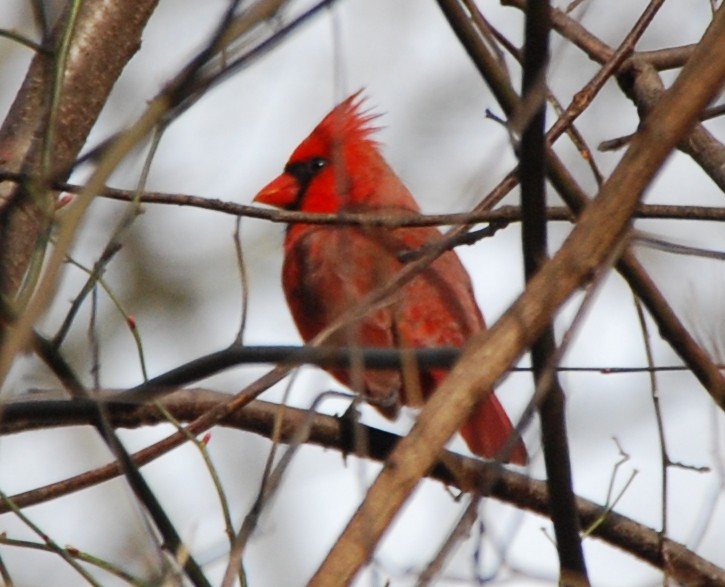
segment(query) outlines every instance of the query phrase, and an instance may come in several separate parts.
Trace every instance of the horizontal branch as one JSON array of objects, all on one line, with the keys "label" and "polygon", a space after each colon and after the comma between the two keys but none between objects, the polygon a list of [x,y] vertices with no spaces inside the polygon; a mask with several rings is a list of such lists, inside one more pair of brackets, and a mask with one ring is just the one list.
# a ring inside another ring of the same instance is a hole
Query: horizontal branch
[{"label": "horizontal branch", "polygon": [[[289,442],[302,427],[309,426],[309,434],[304,442],[348,454],[363,446],[366,451],[358,456],[384,462],[399,439],[396,435],[359,424],[354,436],[362,433],[369,441],[365,443],[354,443],[349,420],[279,405],[256,399],[244,408],[224,418],[222,425],[272,438],[277,425],[281,442]],[[594,528],[589,535],[621,549],[666,572],[677,582],[685,584],[725,584],[725,571],[698,556],[680,543],[664,538],[655,530],[585,499],[577,498],[576,504],[583,526]],[[519,508],[549,518],[548,495],[545,482],[503,468],[496,464],[465,457],[446,450],[427,476],[465,492],[476,492],[489,487],[491,496]],[[96,405],[90,400],[45,400],[12,401],[4,406],[4,417],[0,425],[0,435],[44,428],[88,424],[96,414]],[[178,421],[192,421],[208,411],[228,401],[229,395],[206,390],[196,389],[176,392],[163,400],[163,405]],[[11,497],[13,502],[22,507],[44,502],[110,479],[119,474],[117,463],[83,474],[89,482],[82,484],[75,478]],[[110,421],[117,427],[134,428],[168,422],[157,406],[147,404],[139,405],[108,403],[106,407]],[[0,503],[0,514],[7,507]],[[142,466],[147,460],[136,460]]]},{"label": "horizontal branch", "polygon": [[[569,16],[567,12],[555,7],[551,12],[552,24],[554,29],[566,40],[578,48],[590,59],[600,64],[604,64],[610,60],[615,50],[593,34],[576,19]],[[647,62],[658,70],[666,70],[682,67],[689,60],[697,45],[692,43],[663,49],[644,51],[634,51],[631,56],[640,61]],[[502,5],[515,7],[521,10],[525,10],[528,0],[502,0]]]},{"label": "horizontal branch", "polygon": [[[113,401],[128,402],[147,401],[172,392],[177,387],[194,383],[235,366],[254,364],[276,364],[295,365],[310,364],[325,368],[357,366],[361,360],[367,369],[400,369],[412,362],[420,368],[451,368],[460,356],[463,349],[451,347],[435,347],[411,349],[396,349],[367,347],[283,346],[233,346],[194,359],[157,376],[127,391],[117,392],[113,397]],[[689,367],[682,365],[632,367],[592,366],[577,367],[557,366],[557,372],[594,372],[602,374],[624,374],[645,372],[686,371]],[[530,367],[513,367],[511,372],[529,372]]]},{"label": "horizontal branch", "polygon": [[[104,186],[98,195],[103,198],[125,202],[139,201],[145,204],[169,205],[201,209],[230,215],[255,218],[281,223],[295,223],[382,226],[392,228],[426,226],[447,226],[486,222],[520,222],[521,211],[519,206],[502,206],[493,210],[443,214],[420,214],[407,217],[352,213],[326,214],[267,209],[214,198],[187,194],[152,191],[140,192]],[[725,221],[725,207],[640,204],[634,214],[634,218],[672,220]],[[574,222],[575,216],[567,206],[549,206],[547,210],[547,220]],[[25,174],[0,171],[0,181],[28,182],[34,178]],[[52,188],[74,194],[81,192],[85,186],[64,182],[54,182]]]},{"label": "horizontal branch", "polygon": [[354,348],[314,346],[232,346],[225,349],[195,359],[159,375],[128,391],[119,392],[112,397],[113,401],[130,402],[147,401],[169,393],[177,387],[195,382],[241,364],[270,363],[289,365],[298,365],[309,363],[324,367],[357,365],[361,358],[366,368],[399,369],[410,361],[414,361],[418,366],[433,367],[450,367],[457,360],[461,349],[446,347],[414,349]]},{"label": "horizontal branch", "polygon": [[[281,210],[273,210],[198,196],[152,192],[146,192],[140,196],[140,201],[147,204],[162,204],[194,207],[239,216],[245,216],[282,223],[296,223],[383,226],[391,228],[421,226],[448,226],[484,222],[519,222],[521,218],[520,206],[502,206],[493,210],[443,214],[421,214],[408,217],[347,213],[331,214],[309,213]],[[634,214],[634,218],[643,219],[725,221],[725,207],[640,204]],[[564,206],[550,206],[546,211],[548,220],[573,222],[575,217],[569,208]],[[134,192],[106,187],[100,195],[109,199],[131,202]]]}]

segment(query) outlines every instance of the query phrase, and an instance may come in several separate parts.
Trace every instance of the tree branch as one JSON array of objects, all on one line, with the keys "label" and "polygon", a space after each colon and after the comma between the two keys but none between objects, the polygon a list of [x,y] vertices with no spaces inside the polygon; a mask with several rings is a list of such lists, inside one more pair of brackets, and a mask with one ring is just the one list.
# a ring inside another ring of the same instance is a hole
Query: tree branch
[{"label": "tree branch", "polygon": [[[55,64],[74,4],[68,2],[66,10],[43,45],[53,53],[37,52],[22,85],[0,131],[0,158],[4,171],[23,172],[41,178],[35,185],[10,183],[0,186],[0,294],[11,299],[18,290],[26,272],[30,258],[38,245],[53,209],[53,194],[45,189],[44,178],[53,177],[59,169],[67,169],[76,158],[122,70],[140,46],[142,30],[159,0],[141,0],[131,3],[120,0],[86,0],[77,16],[62,80],[52,136],[57,137],[53,145],[47,145],[50,100],[56,75]],[[53,154],[47,168],[43,168],[42,155],[47,148]]]},{"label": "tree branch", "polygon": [[[725,379],[713,360],[685,328],[645,270],[630,251],[626,251],[616,267],[643,302],[657,324],[661,334],[692,371],[718,405],[725,409]],[[552,149],[547,149],[549,179],[570,208],[578,215],[586,208],[590,200]],[[592,36],[578,23],[555,9],[552,13],[552,21],[557,30],[581,36],[598,47],[598,51],[603,53],[600,57],[605,64],[611,58],[614,52]],[[482,58],[484,47],[479,46],[470,48],[469,55],[478,61],[479,70],[486,76],[486,81],[491,85],[500,83],[501,75],[489,72],[490,67],[498,67],[494,60]],[[456,27],[472,28],[468,20],[459,14],[455,23]],[[461,12],[455,0],[444,0],[451,10]],[[513,112],[517,108],[515,103],[501,104],[505,112]],[[506,0],[509,4],[524,8],[527,3],[523,0]],[[471,31],[464,37],[473,43],[477,38]],[[496,96],[509,96],[511,92],[499,91]]]},{"label": "tree branch", "polygon": [[370,557],[382,535],[445,443],[491,387],[536,339],[557,310],[576,289],[588,281],[626,232],[642,193],[675,145],[691,127],[701,110],[721,87],[725,76],[725,10],[721,9],[676,81],[655,106],[617,167],[602,188],[598,196],[584,211],[571,234],[559,251],[530,282],[525,292],[489,331],[473,337],[460,361],[425,405],[414,428],[398,445],[356,512],[311,581],[312,586],[335,585],[350,582]]},{"label": "tree branch", "polygon": [[[525,39],[523,57],[522,95],[521,102],[532,114],[522,133],[519,152],[522,218],[522,245],[526,283],[530,282],[545,264],[548,259],[548,240],[545,213],[546,205],[545,170],[546,154],[545,119],[547,89],[546,84],[549,57],[550,3],[545,1],[528,3],[525,16]],[[541,424],[543,452],[547,475],[547,487],[551,496],[550,505],[560,567],[559,583],[564,587],[584,587],[590,584],[581,542],[579,520],[576,508],[565,414],[565,394],[555,371],[556,347],[552,320],[544,328],[540,336],[531,347],[531,358]],[[560,119],[563,125],[569,125],[573,120]]]},{"label": "tree branch", "polygon": [[[598,538],[637,557],[655,567],[667,571],[676,582],[689,585],[725,584],[725,571],[700,557],[678,542],[664,539],[664,552],[660,552],[660,536],[657,531],[585,499],[576,498],[576,508],[584,526],[593,528],[589,536]],[[426,476],[466,492],[481,492],[519,508],[549,517],[550,507],[546,483],[500,467],[496,464],[466,457],[445,450]],[[359,448],[349,431],[349,420],[285,406],[256,400],[244,408],[228,415],[220,421],[221,425],[257,434],[272,439],[278,426],[280,442],[290,442],[298,431],[309,424],[309,434],[305,442],[349,454]],[[4,405],[5,417],[0,424],[0,434],[10,434],[54,427],[89,424],[96,409],[95,402],[60,399],[62,393],[51,393],[34,399],[10,402]],[[20,507],[43,503],[106,481],[121,474],[117,462],[112,463],[45,487],[12,496],[12,501]],[[162,400],[163,407],[179,421],[192,421],[226,403],[230,397],[226,394],[202,389],[187,389],[171,394]],[[133,428],[167,423],[165,415],[152,404],[131,405],[110,403],[106,405],[109,421],[114,427]],[[362,443],[365,451],[359,456],[384,462],[400,439],[393,434],[355,423],[368,442]],[[164,452],[143,450],[132,456],[136,465],[141,466],[160,456]],[[0,513],[6,512],[6,506],[0,503]]]}]

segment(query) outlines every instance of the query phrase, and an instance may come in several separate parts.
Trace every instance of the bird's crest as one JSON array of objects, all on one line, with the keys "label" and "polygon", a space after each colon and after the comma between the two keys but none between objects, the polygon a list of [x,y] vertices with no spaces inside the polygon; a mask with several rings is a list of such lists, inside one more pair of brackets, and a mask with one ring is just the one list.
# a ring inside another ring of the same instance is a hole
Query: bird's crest
[{"label": "bird's crest", "polygon": [[359,90],[350,96],[338,105],[319,123],[317,130],[328,137],[340,140],[365,141],[373,144],[377,144],[371,137],[380,127],[370,123],[381,115],[373,112],[369,109],[364,107],[366,98],[363,94],[363,90]]}]

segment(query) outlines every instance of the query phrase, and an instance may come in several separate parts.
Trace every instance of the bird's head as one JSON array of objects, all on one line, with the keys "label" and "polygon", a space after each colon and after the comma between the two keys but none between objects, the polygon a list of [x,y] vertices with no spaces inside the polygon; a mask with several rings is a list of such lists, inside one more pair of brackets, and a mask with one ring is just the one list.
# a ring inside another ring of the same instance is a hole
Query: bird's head
[{"label": "bird's head", "polygon": [[362,109],[364,99],[359,91],[335,107],[295,149],[284,168],[284,172],[261,190],[253,201],[288,210],[298,210],[307,212],[332,213],[347,209],[372,208],[387,204],[381,200],[380,189],[391,179],[398,180],[381,155],[377,144],[370,136],[378,128],[370,124],[378,116]]}]

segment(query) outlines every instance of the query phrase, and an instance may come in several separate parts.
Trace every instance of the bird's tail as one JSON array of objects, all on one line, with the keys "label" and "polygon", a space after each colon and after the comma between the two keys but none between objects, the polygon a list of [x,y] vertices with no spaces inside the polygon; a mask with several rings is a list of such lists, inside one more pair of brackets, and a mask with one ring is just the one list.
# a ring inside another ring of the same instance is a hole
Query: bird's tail
[{"label": "bird's tail", "polygon": [[503,407],[492,392],[475,409],[470,417],[462,426],[460,432],[472,452],[480,456],[488,458],[496,458],[506,442],[511,436],[515,436],[515,442],[514,447],[505,461],[519,465],[526,465],[528,458],[526,448],[518,433],[513,427]]}]

